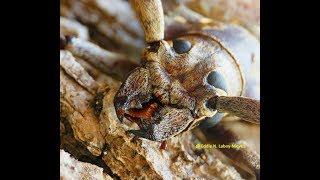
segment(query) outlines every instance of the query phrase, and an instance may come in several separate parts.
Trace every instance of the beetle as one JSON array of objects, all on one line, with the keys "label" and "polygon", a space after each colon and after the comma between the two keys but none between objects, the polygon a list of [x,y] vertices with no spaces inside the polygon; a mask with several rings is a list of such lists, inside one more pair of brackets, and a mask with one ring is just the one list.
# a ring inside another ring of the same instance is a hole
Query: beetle
[{"label": "beetle", "polygon": [[[199,26],[182,32],[173,39],[164,39],[164,25],[162,5],[160,0],[145,1],[133,0],[131,2],[136,11],[144,30],[147,47],[143,50],[141,66],[133,70],[122,84],[114,100],[117,116],[121,122],[124,118],[136,123],[140,130],[130,130],[134,135],[154,141],[163,141],[195,127],[200,123],[200,129],[206,134],[210,142],[238,143],[240,141],[236,136],[218,124],[226,113],[240,118],[251,123],[260,124],[259,83],[259,56],[259,41],[243,28],[239,26],[219,23],[212,25]],[[224,153],[229,157],[254,173],[259,179],[260,167],[260,157],[252,150],[246,148],[241,150],[232,150]]]}]

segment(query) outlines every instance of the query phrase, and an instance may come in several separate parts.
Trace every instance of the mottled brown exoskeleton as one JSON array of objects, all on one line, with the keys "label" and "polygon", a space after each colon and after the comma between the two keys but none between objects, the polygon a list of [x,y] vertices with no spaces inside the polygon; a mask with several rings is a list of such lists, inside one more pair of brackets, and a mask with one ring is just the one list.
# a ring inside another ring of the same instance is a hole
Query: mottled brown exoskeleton
[{"label": "mottled brown exoskeleton", "polygon": [[[162,5],[160,0],[132,0],[131,2],[136,11],[145,32],[145,38],[148,45],[143,52],[141,66],[132,71],[120,88],[114,100],[116,111],[120,121],[125,118],[138,124],[139,130],[130,131],[137,136],[155,141],[163,141],[182,132],[193,128],[203,120],[208,121],[202,127],[203,132],[208,132],[212,126],[217,132],[210,135],[218,142],[235,143],[239,140],[233,135],[215,125],[221,120],[216,116],[219,112],[236,116],[248,122],[259,124],[260,119],[259,90],[259,55],[259,41],[244,29],[235,25],[228,25],[219,23],[202,25],[186,31],[181,31],[176,38],[164,40],[164,25]],[[258,176],[260,168],[259,156],[247,149],[235,151],[231,150],[226,155]]]}]

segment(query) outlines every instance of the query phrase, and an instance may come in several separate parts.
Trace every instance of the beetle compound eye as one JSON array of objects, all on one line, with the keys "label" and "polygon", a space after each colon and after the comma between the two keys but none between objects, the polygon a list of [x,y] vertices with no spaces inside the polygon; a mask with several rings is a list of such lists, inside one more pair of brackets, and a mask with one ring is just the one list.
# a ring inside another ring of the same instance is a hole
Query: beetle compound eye
[{"label": "beetle compound eye", "polygon": [[188,52],[191,48],[191,43],[189,41],[180,39],[177,39],[173,40],[173,48],[177,53],[182,54]]},{"label": "beetle compound eye", "polygon": [[225,79],[221,73],[217,71],[214,71],[210,72],[207,78],[207,80],[208,84],[209,84],[215,87],[216,88],[218,88],[224,90],[226,93],[227,91],[227,85]]}]

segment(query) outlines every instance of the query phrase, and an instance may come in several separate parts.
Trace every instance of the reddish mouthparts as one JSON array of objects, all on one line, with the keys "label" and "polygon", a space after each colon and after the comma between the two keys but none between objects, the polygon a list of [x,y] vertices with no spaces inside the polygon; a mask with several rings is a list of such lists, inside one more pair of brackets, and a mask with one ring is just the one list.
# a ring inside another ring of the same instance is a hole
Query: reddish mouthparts
[{"label": "reddish mouthparts", "polygon": [[146,119],[151,120],[151,119],[154,115],[154,114],[158,107],[157,103],[153,102],[153,103],[148,104],[144,107],[141,109],[129,109],[127,113],[127,114],[133,118],[135,118]]}]

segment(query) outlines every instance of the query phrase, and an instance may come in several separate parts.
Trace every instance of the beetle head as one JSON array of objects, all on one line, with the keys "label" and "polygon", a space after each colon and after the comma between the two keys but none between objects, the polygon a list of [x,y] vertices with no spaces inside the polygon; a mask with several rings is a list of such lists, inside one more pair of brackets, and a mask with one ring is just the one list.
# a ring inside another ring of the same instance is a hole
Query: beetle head
[{"label": "beetle head", "polygon": [[135,135],[155,141],[162,141],[192,127],[197,121],[207,117],[211,117],[217,112],[214,107],[214,97],[227,94],[225,89],[215,87],[214,83],[210,82],[210,76],[219,69],[218,65],[215,60],[217,52],[221,50],[219,45],[212,41],[208,41],[206,37],[193,35],[186,35],[172,41],[167,41],[163,40],[153,43],[144,50],[142,56],[142,66],[133,70],[130,74],[120,88],[114,100],[116,111],[118,116],[121,121],[125,118],[138,124],[140,129],[132,131]]}]

